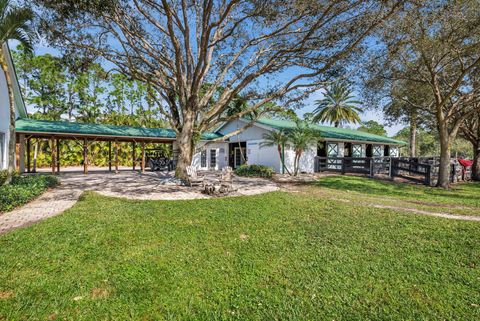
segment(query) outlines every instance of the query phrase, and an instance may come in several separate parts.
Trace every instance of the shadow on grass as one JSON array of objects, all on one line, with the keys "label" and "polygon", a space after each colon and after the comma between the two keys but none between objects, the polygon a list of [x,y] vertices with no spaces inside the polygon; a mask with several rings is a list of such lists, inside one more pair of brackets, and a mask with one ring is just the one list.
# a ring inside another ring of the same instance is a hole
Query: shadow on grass
[{"label": "shadow on grass", "polygon": [[419,185],[381,181],[374,179],[362,177],[342,176],[335,177],[325,177],[311,184],[315,186],[345,191],[353,191],[368,195],[397,197],[413,199],[434,197],[443,199],[454,203],[462,199],[471,200],[480,190],[480,183],[465,183],[454,186],[451,190],[447,190],[439,188]]}]

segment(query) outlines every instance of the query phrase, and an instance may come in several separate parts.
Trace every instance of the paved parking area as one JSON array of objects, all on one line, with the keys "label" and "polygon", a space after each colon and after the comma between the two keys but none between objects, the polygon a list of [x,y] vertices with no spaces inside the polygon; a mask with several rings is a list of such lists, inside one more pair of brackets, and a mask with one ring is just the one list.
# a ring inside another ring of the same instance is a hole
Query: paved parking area
[{"label": "paved parking area", "polygon": [[[0,235],[15,228],[27,226],[39,221],[59,214],[74,205],[83,191],[92,190],[106,196],[121,197],[143,200],[176,200],[210,198],[201,192],[201,188],[197,187],[178,186],[173,177],[173,173],[157,172],[147,172],[143,174],[131,171],[121,171],[117,174],[104,171],[92,171],[87,175],[77,171],[68,169],[59,175],[61,182],[60,186],[47,192],[37,199],[19,208],[7,213],[0,214]],[[268,180],[255,178],[235,177],[234,186],[239,190],[231,196],[244,195],[253,195],[278,190],[278,186],[273,182]],[[204,177],[208,181],[213,181],[219,178],[219,172],[207,172]]]}]

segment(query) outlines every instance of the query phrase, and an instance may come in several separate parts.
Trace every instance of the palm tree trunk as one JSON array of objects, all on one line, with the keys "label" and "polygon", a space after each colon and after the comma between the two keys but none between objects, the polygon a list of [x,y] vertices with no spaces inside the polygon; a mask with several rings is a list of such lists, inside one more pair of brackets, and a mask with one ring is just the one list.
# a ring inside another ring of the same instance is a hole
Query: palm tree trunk
[{"label": "palm tree trunk", "polygon": [[15,110],[12,81],[9,73],[5,55],[2,49],[0,49],[0,61],[1,67],[5,76],[7,86],[9,101],[10,124],[9,128],[8,163],[7,178],[4,184],[8,184],[11,182],[13,174],[15,170],[15,149],[16,145],[15,120]]},{"label": "palm tree trunk", "polygon": [[283,151],[283,147],[281,145],[277,145],[277,147],[279,155],[281,162],[282,167],[291,177],[291,174],[287,167],[286,168],[285,161]]}]

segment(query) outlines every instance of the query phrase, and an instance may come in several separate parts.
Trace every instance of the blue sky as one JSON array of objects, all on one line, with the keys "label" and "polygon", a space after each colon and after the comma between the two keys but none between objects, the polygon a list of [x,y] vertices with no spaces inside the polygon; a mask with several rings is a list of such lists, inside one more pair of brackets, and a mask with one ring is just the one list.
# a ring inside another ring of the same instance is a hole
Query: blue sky
[{"label": "blue sky", "polygon": [[[297,111],[298,115],[303,115],[304,113],[311,112],[315,107],[314,101],[323,98],[322,91],[317,91],[310,96],[305,102],[305,107]],[[383,117],[383,113],[381,111],[369,109],[366,109],[365,112],[360,115],[362,121],[374,120],[382,124],[384,123]],[[39,55],[49,53],[55,55],[59,52],[54,48],[47,46],[41,42],[35,46],[35,52]],[[397,124],[393,126],[384,126],[389,136],[393,136],[400,130],[406,126],[403,124]],[[354,124],[347,126],[352,128],[356,128],[359,126]],[[12,43],[10,48],[15,48],[16,44]],[[33,110],[27,106],[29,112]]]}]

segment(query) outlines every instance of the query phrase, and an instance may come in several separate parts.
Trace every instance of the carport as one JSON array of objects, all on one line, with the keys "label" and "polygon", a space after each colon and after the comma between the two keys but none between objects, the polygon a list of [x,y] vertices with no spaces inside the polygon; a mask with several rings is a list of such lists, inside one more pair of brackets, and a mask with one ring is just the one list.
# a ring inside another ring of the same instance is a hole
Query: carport
[{"label": "carport", "polygon": [[[116,172],[118,172],[119,163],[118,158],[118,144],[122,142],[132,143],[132,169],[136,170],[136,165],[135,144],[141,144],[141,157],[140,168],[143,173],[145,170],[145,144],[152,143],[166,143],[171,145],[172,151],[176,136],[175,131],[171,129],[159,128],[148,128],[128,126],[120,126],[100,124],[80,123],[61,121],[38,120],[26,118],[22,118],[16,120],[17,164],[23,163],[25,168],[26,172],[31,172],[31,139],[46,139],[51,141],[51,170],[53,174],[60,172],[60,145],[63,140],[74,140],[83,147],[83,170],[84,174],[88,174],[88,154],[89,146],[95,142],[108,142],[108,157],[109,171],[112,171],[112,164]],[[24,154],[26,148],[26,165],[24,160],[20,159]]]}]

